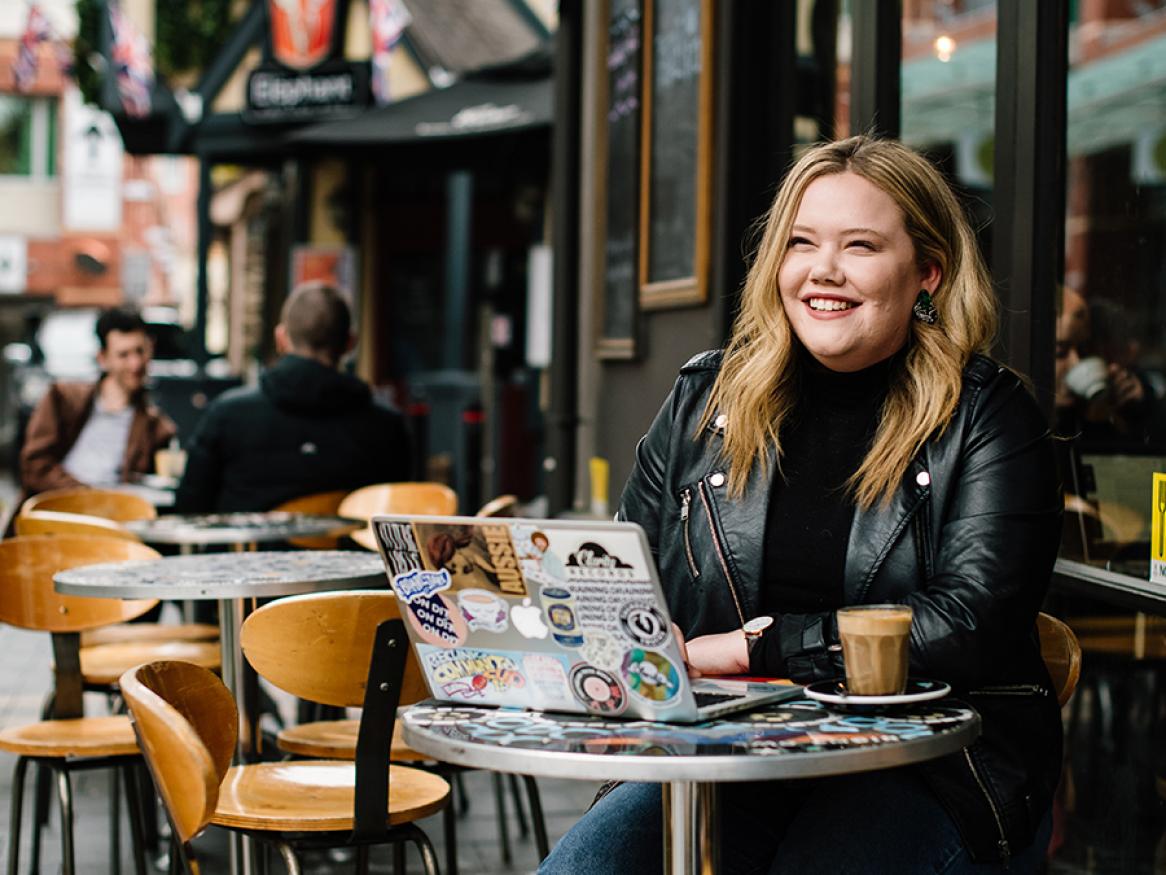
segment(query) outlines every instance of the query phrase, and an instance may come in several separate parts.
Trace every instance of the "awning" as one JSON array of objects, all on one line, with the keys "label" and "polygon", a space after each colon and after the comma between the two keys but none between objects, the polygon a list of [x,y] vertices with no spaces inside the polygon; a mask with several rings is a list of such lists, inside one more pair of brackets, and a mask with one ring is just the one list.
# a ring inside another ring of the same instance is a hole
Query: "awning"
[{"label": "awning", "polygon": [[436,89],[396,103],[367,111],[358,116],[302,128],[288,136],[287,141],[292,144],[327,146],[381,146],[395,144],[434,142],[513,133],[550,126],[553,118],[553,77],[545,76],[534,78],[504,77],[468,77],[444,89]]}]

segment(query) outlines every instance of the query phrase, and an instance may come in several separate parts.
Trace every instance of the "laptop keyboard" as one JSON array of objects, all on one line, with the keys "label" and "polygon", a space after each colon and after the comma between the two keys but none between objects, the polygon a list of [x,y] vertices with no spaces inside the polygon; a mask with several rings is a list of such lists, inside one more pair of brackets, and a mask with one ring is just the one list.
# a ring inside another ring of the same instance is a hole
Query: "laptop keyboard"
[{"label": "laptop keyboard", "polygon": [[744,698],[741,694],[703,692],[694,692],[695,703],[698,708],[702,708]]}]

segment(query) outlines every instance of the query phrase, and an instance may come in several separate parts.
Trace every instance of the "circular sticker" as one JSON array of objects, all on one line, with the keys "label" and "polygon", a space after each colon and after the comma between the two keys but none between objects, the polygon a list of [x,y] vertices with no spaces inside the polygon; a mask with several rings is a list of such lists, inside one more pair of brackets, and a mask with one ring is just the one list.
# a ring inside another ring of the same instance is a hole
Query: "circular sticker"
[{"label": "circular sticker", "polygon": [[622,630],[634,643],[646,648],[658,648],[668,640],[669,628],[664,617],[653,605],[641,602],[627,602],[620,608],[619,619]]},{"label": "circular sticker", "polygon": [[616,677],[603,669],[581,662],[573,667],[570,674],[570,686],[575,698],[591,712],[602,715],[618,715],[625,709],[627,702],[623,687]]},{"label": "circular sticker", "polygon": [[621,668],[621,672],[631,692],[648,702],[657,703],[668,701],[679,693],[680,685],[680,676],[675,666],[661,653],[641,648],[633,648],[625,654]]}]

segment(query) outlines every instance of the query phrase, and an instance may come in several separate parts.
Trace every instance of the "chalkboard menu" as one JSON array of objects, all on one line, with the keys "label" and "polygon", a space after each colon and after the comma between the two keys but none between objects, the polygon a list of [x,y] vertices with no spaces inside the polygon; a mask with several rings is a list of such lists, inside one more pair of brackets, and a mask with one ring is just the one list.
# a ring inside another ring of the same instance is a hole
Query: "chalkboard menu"
[{"label": "chalkboard menu", "polygon": [[707,0],[645,0],[643,29],[645,34],[641,168],[641,203],[639,269],[642,305],[650,307],[704,302],[706,297],[709,223],[709,183],[711,163],[711,3]]},{"label": "chalkboard menu", "polygon": [[604,357],[629,357],[633,355],[638,293],[637,271],[638,183],[640,108],[641,17],[638,0],[610,0],[606,57],[607,82],[606,119],[606,193],[604,248],[602,327],[598,351]]}]

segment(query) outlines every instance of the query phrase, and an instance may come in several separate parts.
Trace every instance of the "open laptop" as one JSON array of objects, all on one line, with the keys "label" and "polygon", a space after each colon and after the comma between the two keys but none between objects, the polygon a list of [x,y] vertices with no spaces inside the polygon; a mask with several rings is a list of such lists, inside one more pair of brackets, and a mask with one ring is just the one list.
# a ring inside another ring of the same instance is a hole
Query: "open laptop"
[{"label": "open laptop", "polygon": [[502,518],[376,515],[371,524],[419,662],[433,696],[441,701],[676,722],[695,722],[799,695],[801,686],[688,677],[645,534],[637,524],[627,523]]}]

